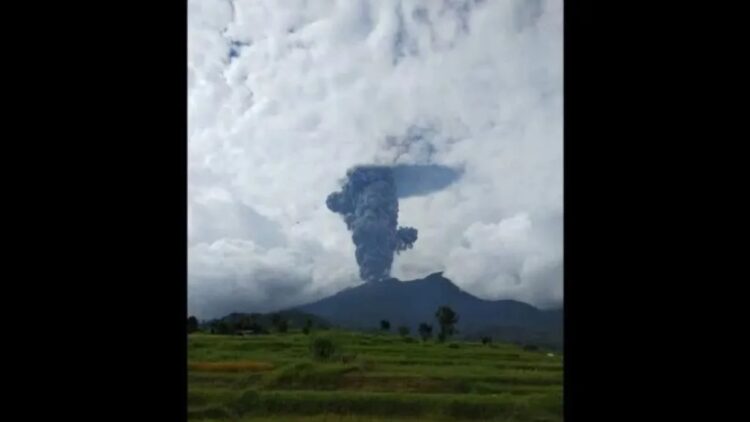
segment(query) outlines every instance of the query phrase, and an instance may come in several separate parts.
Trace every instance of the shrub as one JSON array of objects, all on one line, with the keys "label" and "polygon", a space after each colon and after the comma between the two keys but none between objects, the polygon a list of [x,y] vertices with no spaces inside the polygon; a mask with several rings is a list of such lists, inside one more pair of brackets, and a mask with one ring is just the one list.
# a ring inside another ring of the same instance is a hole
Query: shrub
[{"label": "shrub", "polygon": [[481,341],[483,345],[488,345],[492,343],[492,339],[490,337],[486,336],[485,336],[481,338]]},{"label": "shrub", "polygon": [[400,326],[398,329],[399,334],[403,337],[405,337],[409,335],[410,334],[410,330],[409,327],[405,326]]},{"label": "shrub", "polygon": [[310,351],[314,359],[323,360],[329,360],[334,357],[337,352],[338,348],[332,339],[325,337],[317,337],[311,341],[310,346]]},{"label": "shrub", "polygon": [[535,351],[539,350],[539,347],[536,345],[530,344],[528,344],[524,346],[523,349],[527,351]]},{"label": "shrub", "polygon": [[456,343],[451,343],[447,346],[450,348],[457,349],[459,348],[459,345]]}]

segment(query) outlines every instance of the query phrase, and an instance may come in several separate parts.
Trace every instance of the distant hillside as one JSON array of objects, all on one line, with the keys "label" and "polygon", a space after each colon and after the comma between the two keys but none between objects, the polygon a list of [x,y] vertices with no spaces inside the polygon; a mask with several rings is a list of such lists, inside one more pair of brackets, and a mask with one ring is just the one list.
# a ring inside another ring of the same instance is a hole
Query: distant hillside
[{"label": "distant hillside", "polygon": [[432,324],[437,332],[437,323],[434,317],[436,309],[442,305],[450,306],[459,314],[458,331],[462,338],[477,338],[482,335],[489,335],[496,339],[524,343],[529,342],[559,348],[562,344],[562,310],[543,311],[524,303],[511,300],[488,301],[480,299],[461,290],[441,273],[436,273],[422,279],[403,282],[395,279],[366,283],[356,287],[347,289],[321,300],[292,309],[319,316],[335,325],[353,329],[375,329],[383,318],[389,320],[393,330],[402,325],[409,326],[414,334],[422,321]]}]

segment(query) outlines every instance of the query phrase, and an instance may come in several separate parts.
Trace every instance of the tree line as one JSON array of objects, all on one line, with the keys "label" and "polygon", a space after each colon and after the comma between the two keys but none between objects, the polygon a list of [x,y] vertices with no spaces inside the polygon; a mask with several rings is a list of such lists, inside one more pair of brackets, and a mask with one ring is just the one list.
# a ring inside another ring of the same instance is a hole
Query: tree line
[{"label": "tree line", "polygon": [[[455,327],[459,319],[459,315],[451,308],[447,306],[440,306],[435,313],[435,318],[438,322],[439,330],[437,338],[439,342],[443,342],[456,333]],[[418,331],[419,335],[423,341],[429,340],[433,334],[433,326],[425,322],[419,323]],[[410,328],[406,326],[399,326],[398,333],[403,337],[407,337],[410,332]],[[380,329],[386,332],[390,330],[390,322],[384,319],[380,321]]]},{"label": "tree line", "polygon": [[[277,313],[270,315],[270,318],[266,318],[261,314],[254,313],[247,315],[243,315],[211,321],[201,325],[195,316],[189,316],[187,320],[187,332],[191,333],[199,331],[223,335],[249,333],[254,334],[269,334],[270,332],[285,333],[289,330],[290,325],[290,321],[282,315]],[[310,318],[307,318],[302,326],[302,331],[307,335],[312,329],[314,324]],[[324,325],[317,328],[326,328]]]},{"label": "tree line", "polygon": [[[279,333],[286,333],[289,328],[289,321],[280,314],[276,313],[270,316],[270,327],[265,326],[261,323],[262,315],[258,314],[243,315],[232,320],[222,319],[213,321],[207,324],[207,331],[213,334],[233,334],[245,332],[250,332],[254,334],[268,334],[272,330]],[[450,306],[439,306],[434,315],[439,327],[437,338],[438,342],[443,342],[456,333],[456,325],[459,320],[459,316]],[[418,333],[423,341],[429,340],[433,334],[433,325],[423,322],[418,326]],[[187,332],[192,333],[200,330],[200,325],[195,315],[187,318]],[[310,333],[313,327],[313,322],[308,317],[302,327],[302,332],[306,334]],[[390,331],[391,326],[389,320],[383,319],[380,323],[380,329],[385,332]],[[410,335],[410,327],[400,326],[397,331],[403,338]]]}]

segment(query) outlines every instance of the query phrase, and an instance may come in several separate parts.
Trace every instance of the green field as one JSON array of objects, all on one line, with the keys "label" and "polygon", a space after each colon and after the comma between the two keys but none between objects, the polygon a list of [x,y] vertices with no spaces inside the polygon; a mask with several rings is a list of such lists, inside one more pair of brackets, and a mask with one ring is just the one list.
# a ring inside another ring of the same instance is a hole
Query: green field
[{"label": "green field", "polygon": [[[557,354],[551,357],[544,351],[527,351],[516,345],[504,344],[485,345],[465,342],[445,343],[409,341],[395,335],[329,331],[310,335],[294,333],[253,336],[229,336],[191,334],[188,339],[188,415],[190,421],[407,421],[476,420],[545,422],[562,420],[562,357]],[[308,346],[314,336],[326,336],[339,345],[339,353],[334,360],[314,360]]]}]

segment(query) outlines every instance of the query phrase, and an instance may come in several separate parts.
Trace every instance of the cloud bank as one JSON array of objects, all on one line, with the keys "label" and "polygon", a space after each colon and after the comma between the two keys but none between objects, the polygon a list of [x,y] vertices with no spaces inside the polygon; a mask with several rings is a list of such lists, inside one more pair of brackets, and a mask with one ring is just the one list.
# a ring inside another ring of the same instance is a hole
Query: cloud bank
[{"label": "cloud bank", "polygon": [[310,301],[360,283],[350,235],[338,216],[326,209],[326,195],[337,190],[347,169],[357,165],[437,165],[463,169],[460,179],[439,191],[400,198],[399,224],[419,228],[419,242],[394,258],[392,275],[406,280],[441,270],[460,287],[484,299],[518,299],[542,307],[560,306],[562,299],[562,147],[562,1],[405,1],[310,0],[306,1],[190,0],[188,7],[188,123],[189,194],[188,311],[204,319],[235,311],[266,311]]}]

